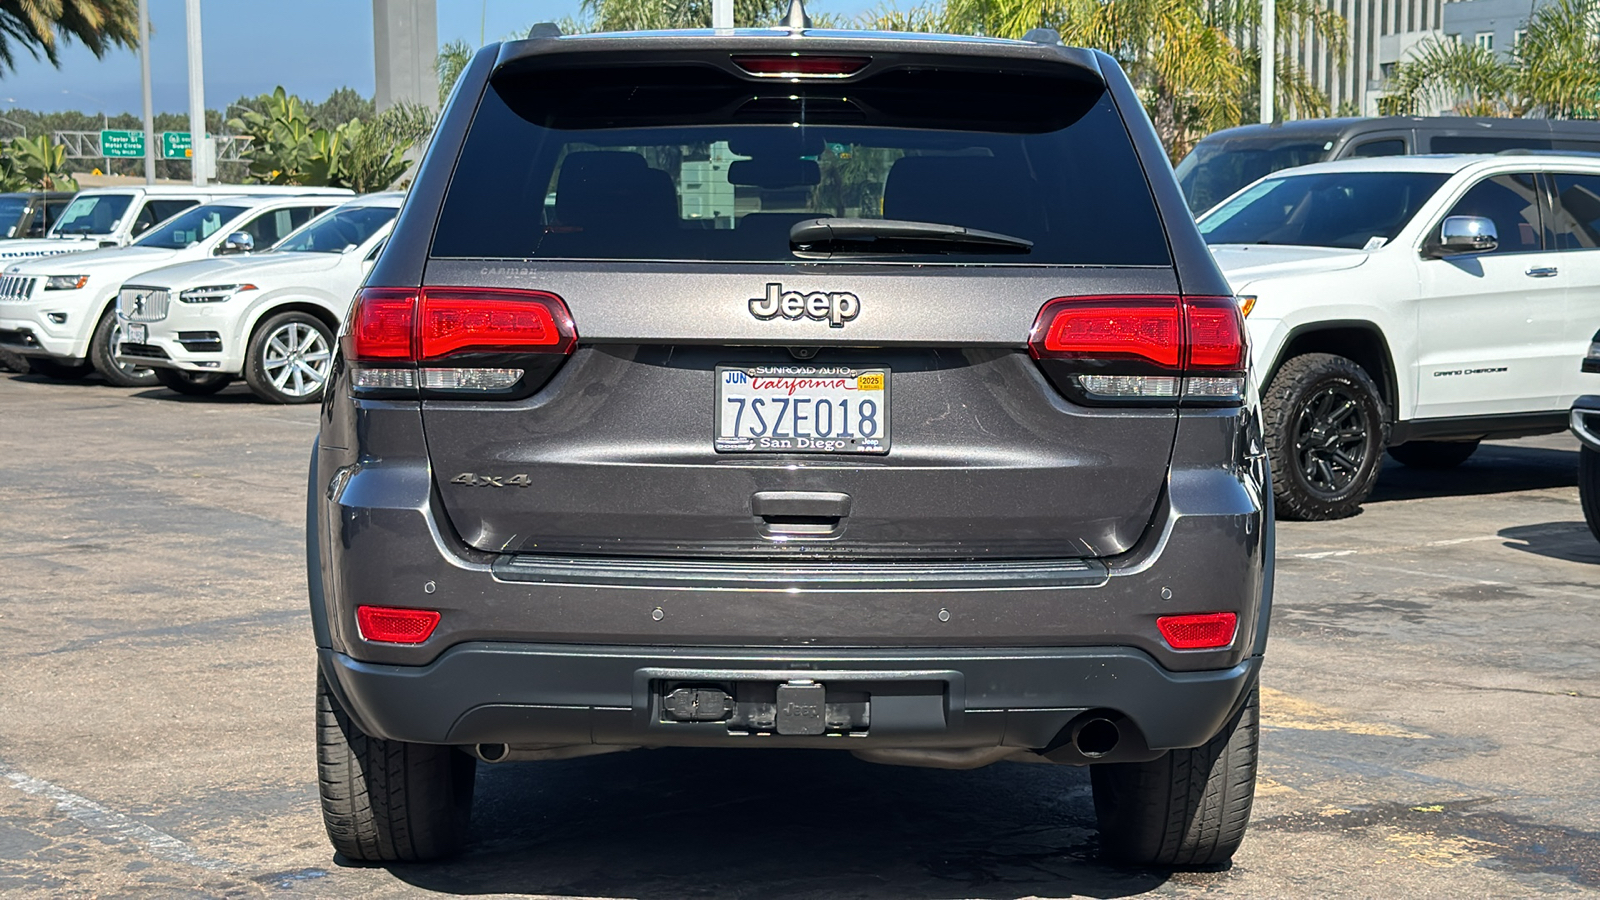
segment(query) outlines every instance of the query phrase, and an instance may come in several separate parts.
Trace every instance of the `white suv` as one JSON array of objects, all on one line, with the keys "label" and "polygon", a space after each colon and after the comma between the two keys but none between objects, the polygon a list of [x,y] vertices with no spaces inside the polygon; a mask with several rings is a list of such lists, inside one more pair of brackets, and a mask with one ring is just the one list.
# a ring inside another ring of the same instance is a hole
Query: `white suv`
[{"label": "white suv", "polygon": [[7,266],[0,280],[0,346],[26,357],[34,373],[67,378],[81,377],[93,369],[118,386],[146,386],[158,383],[152,369],[119,364],[112,353],[119,341],[113,303],[124,280],[160,266],[265,248],[327,209],[346,201],[353,194],[343,189],[303,189],[300,195],[222,197],[187,209],[142,234],[132,245],[20,262]]},{"label": "white suv", "polygon": [[1600,315],[1600,158],[1531,155],[1402,157],[1348,160],[1283,170],[1254,183],[1201,216],[1199,227],[1244,305],[1263,401],[1263,412],[1279,513],[1297,519],[1326,519],[1354,514],[1374,486],[1384,450],[1406,465],[1439,468],[1461,464],[1482,440],[1562,431],[1574,398],[1600,389],[1600,377],[1579,370]]},{"label": "white suv", "polygon": [[150,366],[163,385],[185,394],[213,394],[242,374],[258,398],[277,403],[318,402],[332,361],[333,338],[351,301],[393,225],[404,197],[403,193],[366,195],[323,214],[279,242],[270,252],[187,263],[146,272],[121,287],[118,308],[122,339],[116,357],[125,366]]},{"label": "white suv", "polygon": [[200,186],[167,185],[133,186],[87,189],[78,193],[62,212],[45,237],[0,242],[0,264],[23,260],[127,245],[155,225],[195,205],[222,197],[246,195],[282,197],[306,193],[306,188],[265,185],[222,185]]}]

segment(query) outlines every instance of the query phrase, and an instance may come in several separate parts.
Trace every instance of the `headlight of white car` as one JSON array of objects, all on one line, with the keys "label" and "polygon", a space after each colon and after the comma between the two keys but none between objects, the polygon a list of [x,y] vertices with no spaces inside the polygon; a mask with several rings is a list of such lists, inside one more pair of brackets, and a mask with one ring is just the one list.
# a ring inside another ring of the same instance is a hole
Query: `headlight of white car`
[{"label": "headlight of white car", "polygon": [[1241,312],[1243,316],[1248,317],[1253,309],[1258,299],[1257,295],[1251,294],[1241,294],[1236,296],[1240,304]]},{"label": "headlight of white car", "polygon": [[89,279],[89,275],[52,275],[45,279],[44,290],[73,290],[80,289],[86,285]]},{"label": "headlight of white car", "polygon": [[198,287],[183,291],[179,295],[180,301],[188,303],[206,303],[223,302],[231,299],[240,292],[257,290],[256,286],[252,284],[229,284]]}]

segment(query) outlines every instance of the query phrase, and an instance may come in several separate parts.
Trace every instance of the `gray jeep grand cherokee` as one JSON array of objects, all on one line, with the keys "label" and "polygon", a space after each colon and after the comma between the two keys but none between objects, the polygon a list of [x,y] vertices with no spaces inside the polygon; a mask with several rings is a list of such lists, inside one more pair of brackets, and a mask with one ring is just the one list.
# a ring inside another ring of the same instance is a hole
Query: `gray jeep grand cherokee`
[{"label": "gray jeep grand cherokee", "polygon": [[311,468],[308,510],[310,593],[319,656],[318,745],[324,816],[334,847],[355,860],[427,860],[458,849],[468,825],[476,764],[664,747],[833,749],[878,763],[967,768],[1008,760],[1088,766],[1107,856],[1158,865],[1218,864],[1236,851],[1250,814],[1257,755],[1257,677],[1267,633],[1272,541],[1269,490],[1239,311],[1189,216],[1161,146],[1124,74],[1108,56],[1058,43],[813,30],[790,28],[565,37],[542,25],[530,39],[484,48],[459,80],[390,240],[346,319]]}]

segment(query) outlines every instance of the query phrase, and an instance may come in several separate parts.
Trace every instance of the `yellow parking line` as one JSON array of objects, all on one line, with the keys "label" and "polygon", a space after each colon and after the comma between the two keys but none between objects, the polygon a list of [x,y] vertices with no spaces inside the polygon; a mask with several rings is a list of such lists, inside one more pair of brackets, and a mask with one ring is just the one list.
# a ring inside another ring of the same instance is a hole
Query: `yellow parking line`
[{"label": "yellow parking line", "polygon": [[1414,739],[1426,739],[1428,735],[1385,723],[1356,721],[1347,717],[1339,710],[1296,697],[1275,689],[1262,687],[1260,693],[1262,726],[1266,727],[1308,731],[1334,731],[1357,735]]}]

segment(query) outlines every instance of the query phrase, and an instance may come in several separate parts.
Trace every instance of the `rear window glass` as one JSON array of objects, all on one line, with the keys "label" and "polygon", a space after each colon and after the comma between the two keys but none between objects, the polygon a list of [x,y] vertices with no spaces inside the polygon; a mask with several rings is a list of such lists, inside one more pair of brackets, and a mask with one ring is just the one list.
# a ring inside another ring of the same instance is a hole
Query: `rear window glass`
[{"label": "rear window glass", "polygon": [[908,220],[996,232],[1034,242],[1026,252],[919,245],[914,256],[903,249],[886,259],[1061,265],[1169,265],[1164,232],[1125,127],[1102,87],[1066,77],[891,70],[851,86],[754,84],[712,69],[659,68],[574,77],[564,72],[501,74],[477,109],[431,248],[435,257],[796,261],[788,233],[796,222],[823,217]]}]

